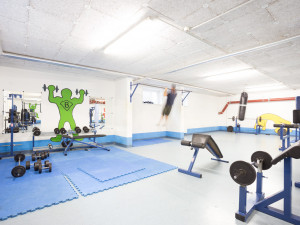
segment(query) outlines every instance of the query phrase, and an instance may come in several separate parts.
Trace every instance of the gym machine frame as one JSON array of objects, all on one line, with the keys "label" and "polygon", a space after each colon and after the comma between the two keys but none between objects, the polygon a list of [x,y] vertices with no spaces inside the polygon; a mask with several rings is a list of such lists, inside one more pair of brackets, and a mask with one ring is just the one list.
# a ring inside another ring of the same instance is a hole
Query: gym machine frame
[{"label": "gym machine frame", "polygon": [[[107,136],[103,134],[98,134],[97,136],[96,131],[97,133],[96,129],[93,130],[94,134],[92,135],[84,135],[74,136],[72,137],[68,135],[62,135],[62,141],[63,141],[68,144],[65,149],[64,151],[64,155],[66,156],[68,151],[69,151],[74,142],[76,142],[87,145],[94,148],[99,148],[103,150],[110,151],[110,149],[105,147],[102,145],[96,142],[96,137],[103,137]],[[84,138],[89,138],[90,141],[93,137],[93,143],[90,143],[82,141],[76,140],[77,139],[81,139]],[[103,126],[99,129],[101,129],[105,126]],[[69,140],[69,143],[68,142]]]},{"label": "gym machine frame", "polygon": [[13,99],[18,97],[22,98],[22,95],[20,94],[9,94],[9,96],[12,100],[12,104],[10,116],[11,120],[10,127],[11,134],[10,143],[10,154],[8,155],[2,155],[1,154],[0,159],[3,157],[8,157],[13,156],[14,148],[15,144],[14,146],[14,133],[13,131],[15,126],[14,125],[14,120],[13,111],[14,101]]},{"label": "gym machine frame", "polygon": [[[262,170],[263,162],[264,161],[260,161],[257,165],[258,168],[257,173],[257,178],[256,191],[255,196],[251,200],[247,201],[247,187],[241,185],[239,189],[239,207],[238,211],[235,215],[236,219],[240,220],[245,222],[254,210],[256,210],[293,224],[300,224],[300,216],[292,214],[292,158],[288,157],[284,159],[284,189],[273,195],[265,199],[265,195],[262,191],[263,182],[262,179],[264,178]],[[269,206],[272,204],[280,200],[283,199],[284,203],[283,211],[279,209]],[[300,145],[300,142],[297,144]]]},{"label": "gym machine frame", "polygon": [[[211,154],[217,158],[211,158],[211,160],[219,161],[222,162],[229,163],[229,161],[223,160],[219,157],[217,155],[213,149],[207,144],[208,140],[208,138],[211,138],[212,141],[213,139],[208,135],[203,135],[201,136],[206,136],[208,137],[204,143],[196,143],[192,141],[188,141],[184,140],[181,141],[181,145],[190,146],[192,151],[193,148],[195,150],[191,161],[189,166],[188,170],[183,169],[179,168],[178,171],[179,172],[189,175],[199,178],[202,178],[202,174],[198,173],[192,172],[193,167],[195,162],[200,148],[202,149],[207,148]],[[194,135],[202,135],[200,134],[193,134],[193,138],[194,140]]]}]

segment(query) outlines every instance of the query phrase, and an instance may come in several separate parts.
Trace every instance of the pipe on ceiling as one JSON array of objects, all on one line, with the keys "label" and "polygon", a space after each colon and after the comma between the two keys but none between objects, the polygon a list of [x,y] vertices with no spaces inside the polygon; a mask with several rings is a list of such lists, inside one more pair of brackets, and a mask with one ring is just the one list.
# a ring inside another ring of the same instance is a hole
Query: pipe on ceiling
[{"label": "pipe on ceiling", "polygon": [[[287,97],[283,98],[276,98],[264,99],[248,100],[248,103],[252,103],[267,102],[284,101],[289,101],[294,100],[297,98],[295,97]],[[238,104],[241,102],[239,101],[228,101],[222,110],[223,111],[218,112],[219,115],[223,114],[226,110],[229,105],[232,104]]]}]

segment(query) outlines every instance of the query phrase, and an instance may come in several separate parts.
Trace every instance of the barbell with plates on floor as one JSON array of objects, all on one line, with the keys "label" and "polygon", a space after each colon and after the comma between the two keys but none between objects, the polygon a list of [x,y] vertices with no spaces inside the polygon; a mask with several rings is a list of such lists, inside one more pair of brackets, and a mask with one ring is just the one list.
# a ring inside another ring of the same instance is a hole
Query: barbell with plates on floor
[{"label": "barbell with plates on floor", "polygon": [[15,177],[21,177],[25,174],[26,170],[26,168],[20,164],[22,163],[20,162],[24,161],[25,157],[25,155],[19,153],[14,156],[14,160],[19,163],[18,164],[18,165],[13,168],[11,172],[12,176]]}]

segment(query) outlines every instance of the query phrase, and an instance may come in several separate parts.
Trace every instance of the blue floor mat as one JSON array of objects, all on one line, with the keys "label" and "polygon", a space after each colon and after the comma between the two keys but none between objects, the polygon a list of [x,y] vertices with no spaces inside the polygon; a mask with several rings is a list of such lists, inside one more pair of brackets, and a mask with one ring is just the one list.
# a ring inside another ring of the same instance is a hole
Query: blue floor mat
[{"label": "blue floor mat", "polygon": [[[62,164],[59,164],[59,170],[68,177],[68,178],[81,194],[85,196],[137,181],[149,177],[175,169],[177,167],[167,164],[124,151],[114,147],[110,147],[111,151],[110,152],[94,149],[88,152],[84,151],[74,151],[69,153],[67,157],[71,157]],[[61,157],[53,158],[56,163],[61,160]]]},{"label": "blue floor mat", "polygon": [[138,140],[134,140],[132,143],[132,147],[136,147],[149,145],[158,144],[162,143],[171,142],[171,140],[159,138],[153,138],[155,139],[150,139]]},{"label": "blue floor mat", "polygon": [[[61,173],[56,169],[57,165],[52,162],[53,170],[51,173],[44,171],[40,174],[32,169],[27,170],[23,177],[15,178],[11,175],[11,170],[16,164],[13,159],[2,159],[0,163],[0,220],[3,220],[23,214],[47,207],[77,198],[78,198],[78,195]],[[25,161],[31,159],[27,156],[26,159],[20,164],[25,166]],[[51,162],[51,157],[49,159]]]}]

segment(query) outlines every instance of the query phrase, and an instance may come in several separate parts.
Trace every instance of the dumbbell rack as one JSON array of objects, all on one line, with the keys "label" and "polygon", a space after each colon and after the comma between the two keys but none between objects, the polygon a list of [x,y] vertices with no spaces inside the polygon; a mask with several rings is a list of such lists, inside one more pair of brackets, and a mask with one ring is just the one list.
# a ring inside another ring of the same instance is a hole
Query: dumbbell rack
[{"label": "dumbbell rack", "polygon": [[[292,195],[292,158],[289,157],[284,159],[284,189],[281,191],[265,199],[265,195],[262,191],[262,184],[263,174],[261,169],[263,165],[258,165],[257,178],[256,191],[255,196],[247,201],[247,196],[248,192],[246,186],[240,186],[239,193],[239,210],[235,215],[236,219],[240,220],[245,222],[254,210],[256,210],[272,216],[291,223],[294,224],[300,224],[300,217],[296,215],[292,214],[292,201],[291,203]],[[283,210],[278,209],[270,206],[272,204],[278,201],[282,200],[283,198],[284,204]]]}]

